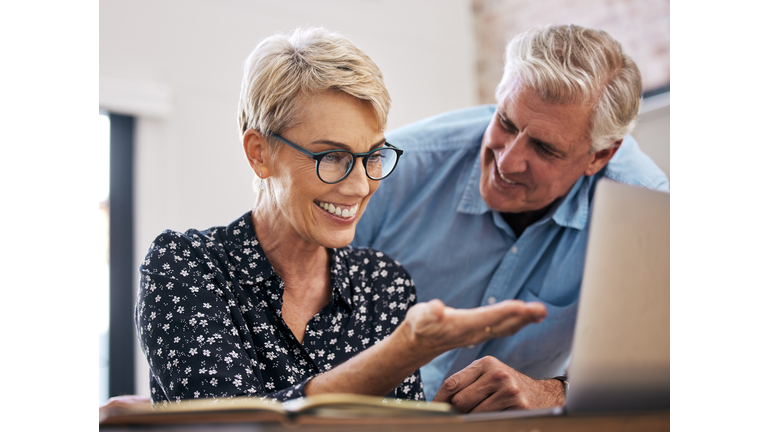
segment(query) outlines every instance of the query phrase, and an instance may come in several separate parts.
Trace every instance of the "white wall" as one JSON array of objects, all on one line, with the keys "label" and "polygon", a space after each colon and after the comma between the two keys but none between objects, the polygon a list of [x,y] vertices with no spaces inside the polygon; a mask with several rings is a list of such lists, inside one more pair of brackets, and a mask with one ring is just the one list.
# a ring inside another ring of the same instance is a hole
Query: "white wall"
[{"label": "white wall", "polygon": [[[251,173],[240,146],[236,124],[236,112],[243,61],[262,38],[278,32],[286,33],[300,26],[321,25],[348,37],[380,65],[393,101],[389,119],[390,130],[431,115],[476,104],[475,33],[471,0],[300,0],[285,1],[236,0],[100,0],[100,18],[100,106],[111,111],[137,115],[135,186],[135,262],[141,262],[152,239],[164,229],[204,228],[226,224],[248,210],[252,204]],[[669,173],[669,107],[664,118],[658,110],[642,115],[636,134],[641,146]],[[137,346],[137,393],[148,395],[148,367]]]},{"label": "white wall", "polygon": [[[288,32],[302,25],[322,25],[349,38],[379,64],[393,100],[389,121],[390,130],[434,114],[475,104],[476,94],[473,21],[470,0],[296,0],[283,2],[259,0],[100,0],[100,107],[138,116],[136,135],[135,202],[136,263],[141,262],[152,239],[166,228],[180,230],[226,224],[248,210],[252,204],[251,173],[242,153],[237,133],[236,112],[243,61],[262,38],[278,32]],[[148,395],[148,367],[137,347],[137,393]]]},{"label": "white wall", "polygon": [[632,134],[638,142],[642,150],[651,157],[658,166],[664,171],[671,182],[670,171],[670,126],[671,122],[670,111],[670,104],[671,100],[669,92],[647,98],[643,101],[638,118],[636,127]]}]

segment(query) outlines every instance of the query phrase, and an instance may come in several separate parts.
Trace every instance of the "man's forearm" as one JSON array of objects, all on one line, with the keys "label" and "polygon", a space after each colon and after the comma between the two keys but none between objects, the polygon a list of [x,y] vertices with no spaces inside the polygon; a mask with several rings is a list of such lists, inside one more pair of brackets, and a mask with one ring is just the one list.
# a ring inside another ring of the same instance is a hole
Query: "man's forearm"
[{"label": "man's forearm", "polygon": [[563,381],[556,379],[538,380],[541,390],[539,393],[539,399],[536,404],[540,408],[563,406],[565,402],[565,384]]}]

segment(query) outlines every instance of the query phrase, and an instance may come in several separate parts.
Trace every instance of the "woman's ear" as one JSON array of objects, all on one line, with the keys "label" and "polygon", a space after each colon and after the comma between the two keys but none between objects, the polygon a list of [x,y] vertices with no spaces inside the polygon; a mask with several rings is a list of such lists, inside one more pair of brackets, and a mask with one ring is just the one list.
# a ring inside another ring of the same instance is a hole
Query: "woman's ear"
[{"label": "woman's ear", "polygon": [[271,161],[269,151],[269,144],[267,139],[262,133],[252,129],[248,129],[243,136],[243,146],[246,157],[255,174],[260,178],[264,179],[270,176]]}]

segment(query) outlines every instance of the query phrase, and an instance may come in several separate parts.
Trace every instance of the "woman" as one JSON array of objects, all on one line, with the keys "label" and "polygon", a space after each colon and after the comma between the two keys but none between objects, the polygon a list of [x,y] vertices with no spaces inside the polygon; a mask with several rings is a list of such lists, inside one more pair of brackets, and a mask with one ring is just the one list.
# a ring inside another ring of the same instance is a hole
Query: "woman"
[{"label": "woman", "polygon": [[181,233],[166,231],[155,239],[141,267],[141,284],[136,311],[137,331],[151,370],[150,384],[153,403],[247,395],[285,400],[319,393],[340,392],[424,399],[418,368],[446,350],[513,333],[528,323],[540,321],[546,313],[543,305],[508,302],[473,310],[453,310],[436,301],[418,305],[411,277],[397,262],[377,251],[349,248],[357,222],[379,182],[394,169],[401,151],[386,143],[383,133],[390,102],[379,68],[347,39],[320,28],[296,31],[289,37],[279,35],[264,39],[246,61],[239,108],[239,125],[245,154],[256,176],[257,199],[253,209],[226,227]]}]

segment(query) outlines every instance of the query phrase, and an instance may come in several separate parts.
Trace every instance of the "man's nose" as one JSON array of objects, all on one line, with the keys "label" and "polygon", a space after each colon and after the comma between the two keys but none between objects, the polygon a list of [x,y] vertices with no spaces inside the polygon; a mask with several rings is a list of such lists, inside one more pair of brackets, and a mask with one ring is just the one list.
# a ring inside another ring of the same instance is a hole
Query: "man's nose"
[{"label": "man's nose", "polygon": [[369,180],[366,173],[362,158],[357,158],[348,176],[340,182],[341,192],[349,196],[364,197],[368,195],[370,189],[369,184]]},{"label": "man's nose", "polygon": [[529,147],[527,144],[528,139],[523,135],[517,135],[512,139],[505,143],[504,146],[497,151],[497,161],[499,170],[503,173],[515,173],[524,172],[527,168]]}]

